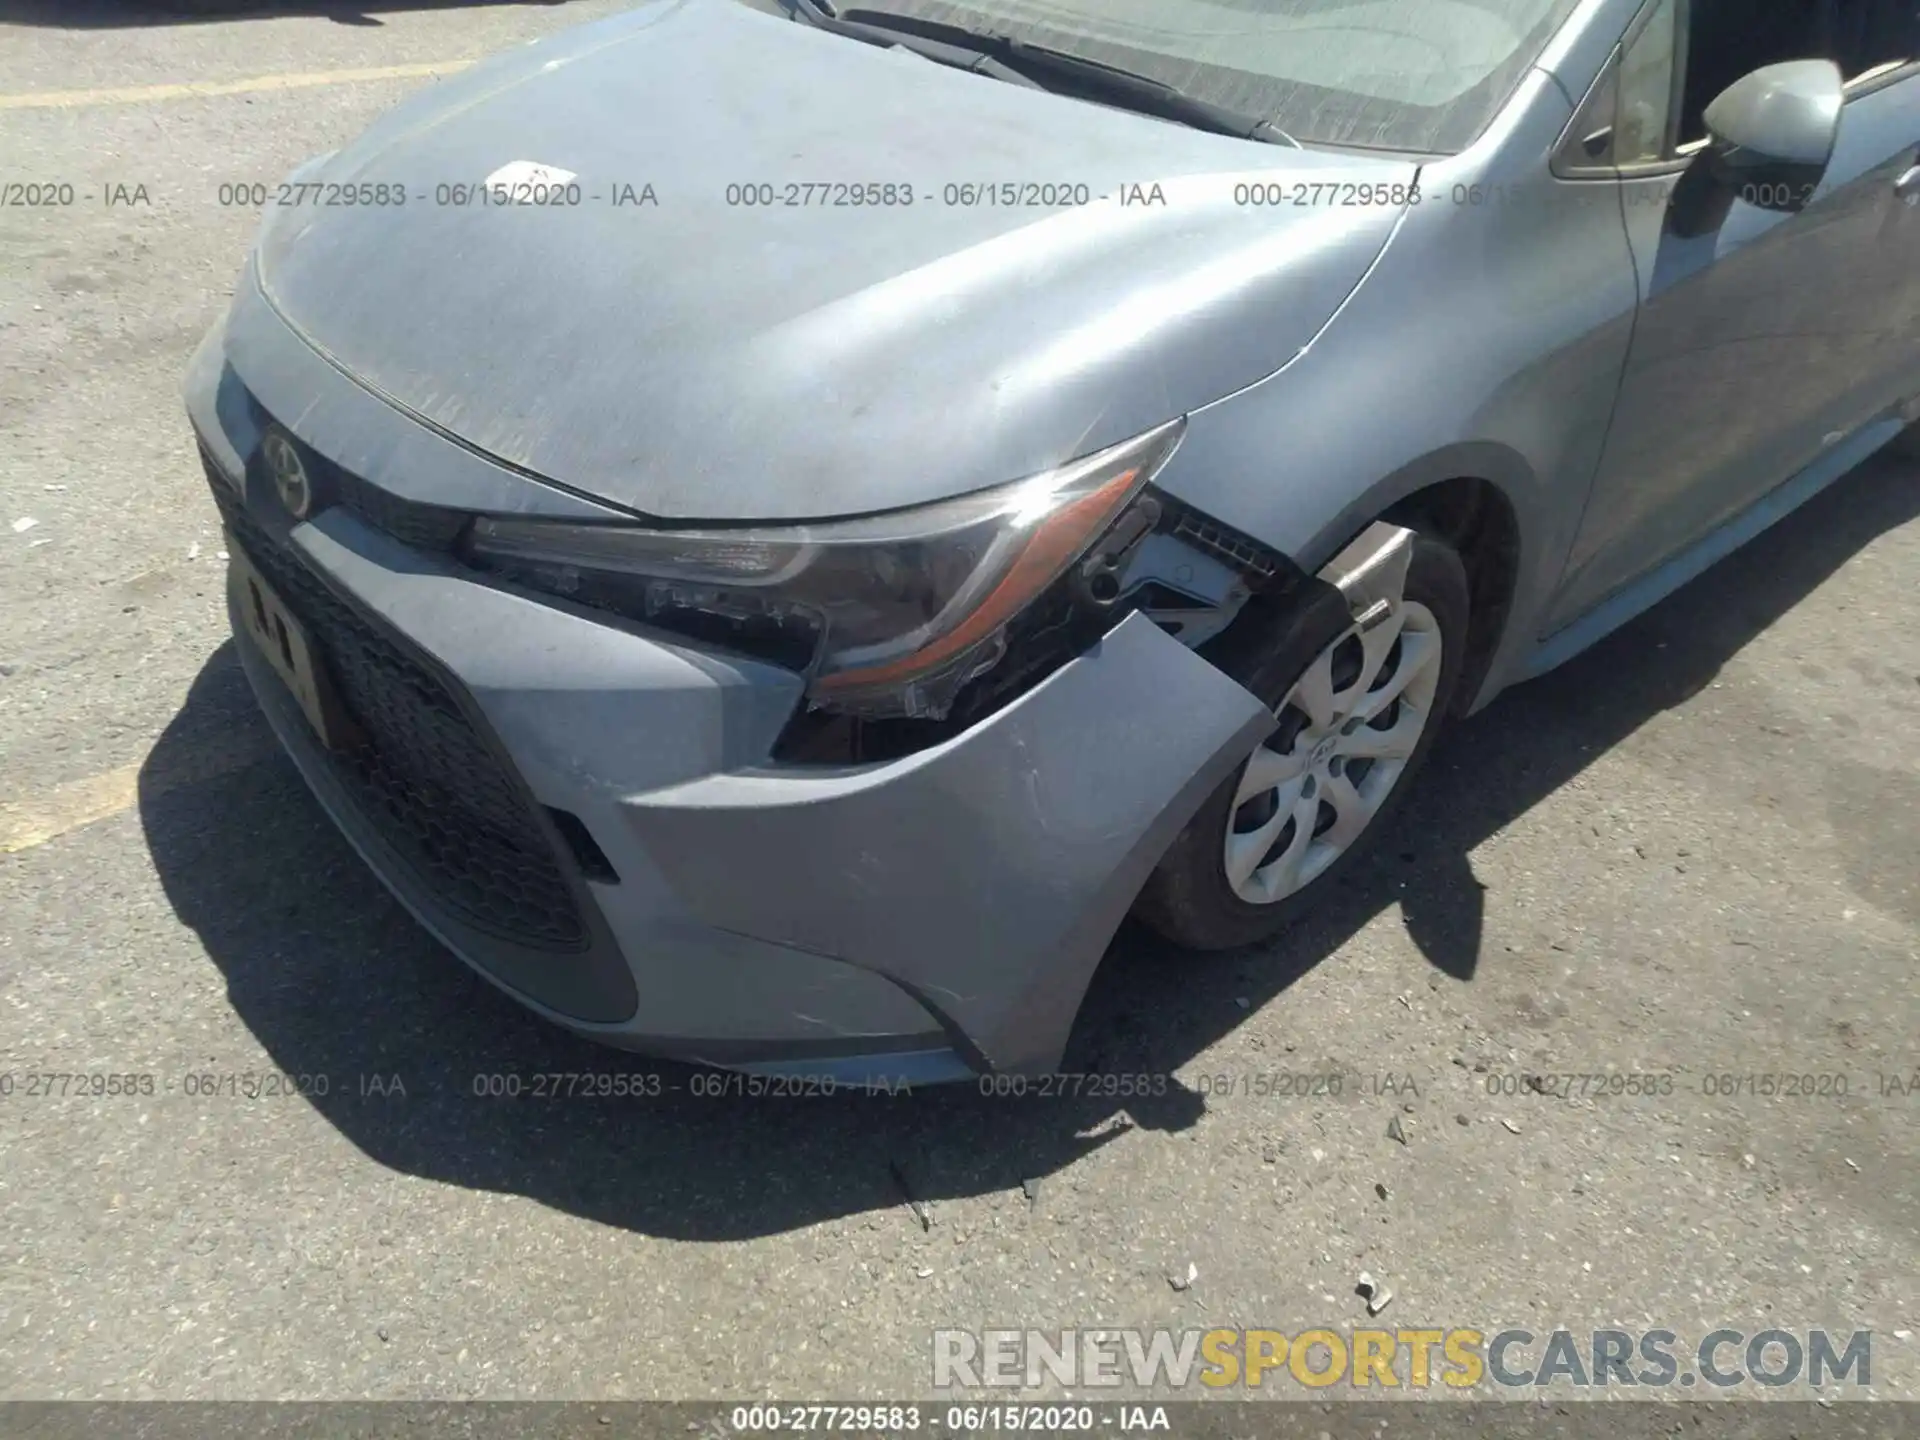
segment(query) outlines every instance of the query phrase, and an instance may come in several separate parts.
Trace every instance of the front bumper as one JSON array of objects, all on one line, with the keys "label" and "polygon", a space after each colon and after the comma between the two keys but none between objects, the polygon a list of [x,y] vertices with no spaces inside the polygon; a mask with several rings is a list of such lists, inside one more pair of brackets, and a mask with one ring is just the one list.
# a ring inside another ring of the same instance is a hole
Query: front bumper
[{"label": "front bumper", "polygon": [[[453,951],[541,1014],[584,1035],[639,1051],[754,1070],[916,1081],[1056,1068],[1091,973],[1147,872],[1206,795],[1273,723],[1254,696],[1137,615],[1015,702],[946,743],[894,762],[833,769],[775,765],[770,751],[802,693],[798,676],[503,588],[443,555],[400,542],[367,506],[335,505],[293,525],[257,475],[245,398],[249,390],[275,413],[301,415],[300,438],[337,463],[373,450],[392,455],[417,438],[369,439],[370,428],[411,426],[243,301],[195,357],[186,397],[231,534],[307,627],[372,739],[353,756],[324,749],[286,688],[236,624],[244,665],[268,718],[323,805],[393,893]],[[498,502],[522,477],[492,468],[483,498],[447,486],[433,501],[457,508],[535,509],[551,497]]]}]

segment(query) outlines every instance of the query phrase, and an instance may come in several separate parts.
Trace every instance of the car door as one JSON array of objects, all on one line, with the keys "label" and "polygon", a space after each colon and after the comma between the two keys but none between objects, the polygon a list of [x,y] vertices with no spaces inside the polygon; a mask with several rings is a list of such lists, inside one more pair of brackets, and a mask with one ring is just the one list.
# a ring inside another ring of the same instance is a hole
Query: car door
[{"label": "car door", "polygon": [[[1839,463],[1853,453],[1845,443],[1874,418],[1920,391],[1920,176],[1910,175],[1920,154],[1920,49],[1879,0],[1653,0],[1630,32],[1619,63],[1612,158],[1642,299],[1612,424],[1548,628],[1568,623],[1825,456]],[[1807,208],[1795,215],[1767,210],[1738,199],[1712,234],[1676,235],[1670,198],[1704,143],[1698,114],[1719,89],[1760,64],[1824,54],[1853,69],[1832,162]]]}]

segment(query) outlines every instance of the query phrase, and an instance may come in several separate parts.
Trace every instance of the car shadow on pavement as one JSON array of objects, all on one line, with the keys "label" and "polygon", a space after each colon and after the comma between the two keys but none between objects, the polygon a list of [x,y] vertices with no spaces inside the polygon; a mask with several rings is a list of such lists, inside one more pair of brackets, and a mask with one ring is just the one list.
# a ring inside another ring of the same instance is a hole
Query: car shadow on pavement
[{"label": "car shadow on pavement", "polygon": [[[540,1022],[467,971],[388,898],[278,755],[213,780],[171,785],[166,777],[203,770],[207,747],[258,744],[264,730],[229,642],[210,660],[142,770],[139,807],[149,847],[169,900],[223,975],[229,1001],[281,1072],[308,1078],[317,1109],[366,1155],[399,1171],[462,1186],[515,1193],[608,1224],[681,1240],[739,1239],[878,1208],[1014,1189],[1053,1174],[1135,1126],[1177,1131],[1195,1123],[1207,1101],[1175,1080],[1161,1096],[998,1099],[965,1086],[898,1096],[750,1099],[703,1093],[718,1075],[599,1048]],[[1353,870],[1313,917],[1271,947],[1214,958],[1180,956],[1131,924],[1118,936],[1089,993],[1065,1067],[1074,1072],[1155,1076],[1180,1069],[1393,905],[1432,964],[1459,983],[1473,980],[1481,948],[1482,900],[1470,852],[1649,720],[1705,688],[1729,659],[1875,537],[1920,515],[1920,493],[1911,466],[1876,460],[1584,658],[1510,694],[1447,737],[1401,816],[1398,837]],[[627,1075],[627,1087],[659,1094],[619,1099],[489,1097],[490,1077],[552,1072]]]},{"label": "car shadow on pavement", "polygon": [[214,21],[292,17],[317,17],[355,26],[380,26],[380,14],[410,11],[483,8],[504,5],[565,5],[568,0],[0,0],[0,23],[75,30],[135,28]]}]

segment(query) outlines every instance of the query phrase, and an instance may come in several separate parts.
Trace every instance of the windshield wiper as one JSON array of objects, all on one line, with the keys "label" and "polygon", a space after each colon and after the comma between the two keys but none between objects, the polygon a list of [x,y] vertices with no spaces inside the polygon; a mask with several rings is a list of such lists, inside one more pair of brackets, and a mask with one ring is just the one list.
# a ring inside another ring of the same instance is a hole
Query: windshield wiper
[{"label": "windshield wiper", "polygon": [[1294,148],[1305,148],[1265,117],[1236,110],[1190,94],[1170,84],[1124,68],[1008,36],[1002,41],[1007,59],[1012,65],[1070,80],[1078,87],[1127,104],[1141,111],[1207,131]]},{"label": "windshield wiper", "polygon": [[927,23],[923,28],[898,28],[848,19],[824,0],[791,0],[793,14],[818,28],[888,48],[902,48],[945,65],[985,75],[1028,88],[1045,89],[1034,77],[1009,65],[981,43],[988,39],[964,28]]},{"label": "windshield wiper", "polygon": [[826,10],[820,0],[792,0],[797,10],[827,28],[858,32],[863,39],[881,35],[906,37],[912,49],[931,44],[977,55],[997,69],[989,71],[979,64],[961,66],[995,74],[1007,68],[1030,85],[1043,77],[1065,81],[1077,90],[1201,130],[1300,149],[1300,143],[1263,116],[1240,112],[1190,94],[1167,83],[1124,68],[1002,34],[973,30],[954,24],[860,8]]}]

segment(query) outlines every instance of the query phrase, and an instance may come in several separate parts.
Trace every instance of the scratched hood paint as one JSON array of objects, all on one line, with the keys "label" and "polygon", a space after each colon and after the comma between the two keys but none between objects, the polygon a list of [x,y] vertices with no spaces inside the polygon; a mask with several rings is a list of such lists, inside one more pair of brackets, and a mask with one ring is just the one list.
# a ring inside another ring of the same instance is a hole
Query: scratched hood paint
[{"label": "scratched hood paint", "polygon": [[[272,304],[309,343],[385,399],[487,454],[630,510],[671,518],[789,519],[858,513],[927,501],[1030,474],[1218,399],[1281,368],[1313,338],[1381,252],[1400,212],[1352,187],[1411,182],[1414,165],[1255,145],[942,67],[718,0],[673,0],[555,36],[428,88],[304,178],[389,185],[387,204],[279,206],[262,232],[259,273]],[[458,204],[459,192],[520,161],[577,176],[578,204]],[[1062,208],[958,201],[946,187],[1004,181],[1084,187],[1090,203]],[[892,204],[853,204],[845,185],[893,185]],[[1284,205],[1246,205],[1245,183],[1274,185]],[[740,205],[741,186],[771,186],[774,205]]]}]

